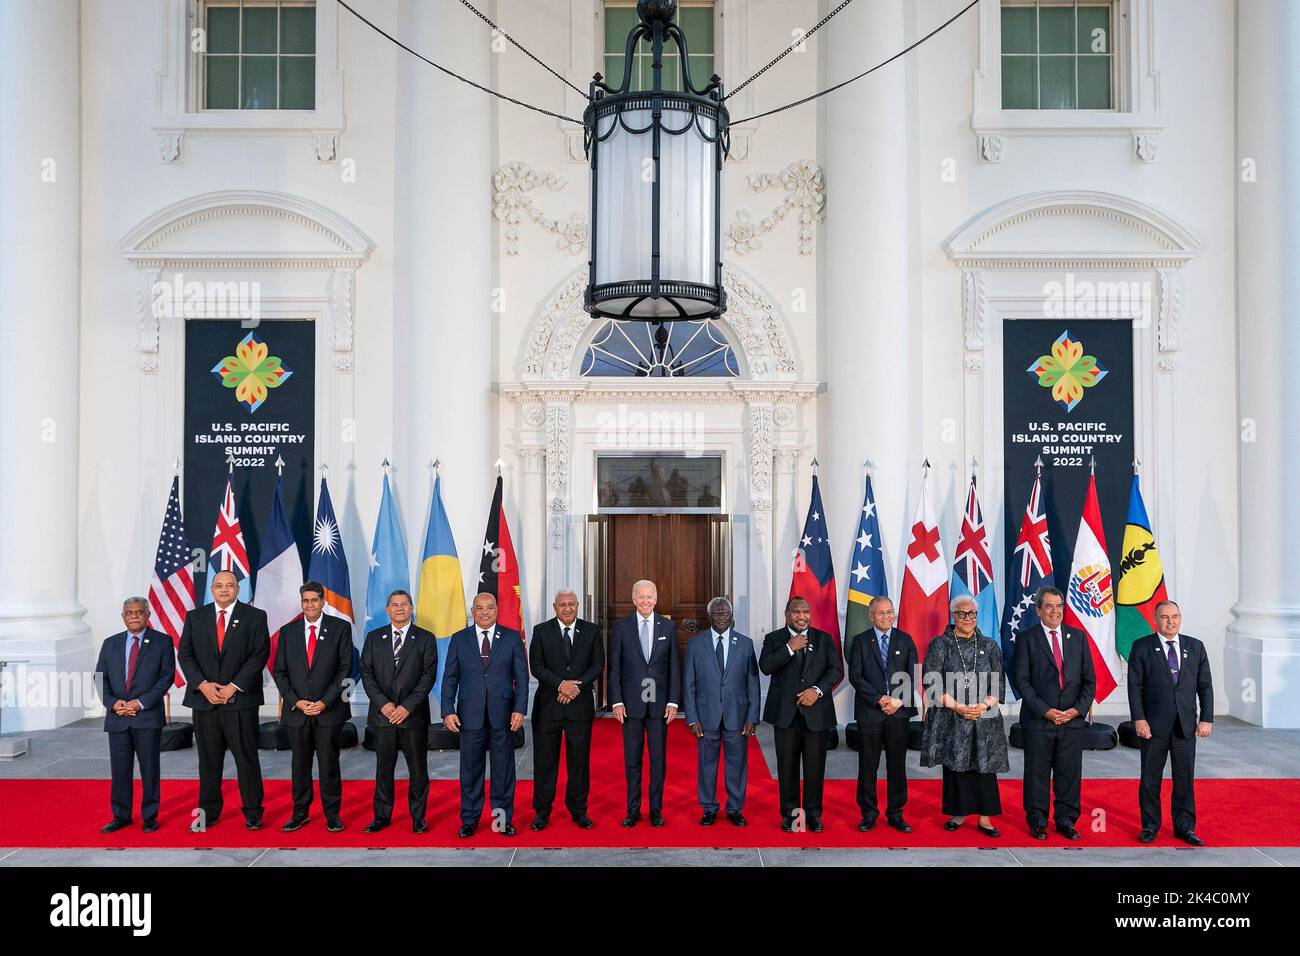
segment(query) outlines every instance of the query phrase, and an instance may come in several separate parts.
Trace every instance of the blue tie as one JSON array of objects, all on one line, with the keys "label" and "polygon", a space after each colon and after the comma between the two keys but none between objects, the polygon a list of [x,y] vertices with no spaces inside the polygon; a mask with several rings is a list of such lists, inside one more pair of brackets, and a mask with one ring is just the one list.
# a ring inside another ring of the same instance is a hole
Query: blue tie
[{"label": "blue tie", "polygon": [[1173,640],[1167,642],[1167,657],[1168,663],[1174,683],[1178,683],[1180,671],[1180,665]]},{"label": "blue tie", "polygon": [[888,665],[889,649],[889,636],[887,632],[881,635],[879,642],[880,645],[882,668],[888,677],[889,671]]}]

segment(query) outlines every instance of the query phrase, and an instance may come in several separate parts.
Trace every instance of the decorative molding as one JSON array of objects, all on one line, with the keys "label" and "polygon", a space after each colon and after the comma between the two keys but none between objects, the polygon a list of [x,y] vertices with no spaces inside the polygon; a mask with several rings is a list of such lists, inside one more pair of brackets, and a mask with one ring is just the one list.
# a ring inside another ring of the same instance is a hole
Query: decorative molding
[{"label": "decorative molding", "polygon": [[336,159],[340,130],[332,131],[311,131],[312,142],[317,162],[322,163],[332,162]]},{"label": "decorative molding", "polygon": [[791,163],[779,173],[751,175],[747,177],[748,184],[756,193],[779,187],[786,190],[787,196],[769,215],[756,224],[751,221],[747,210],[738,210],[736,219],[725,229],[726,246],[741,256],[761,246],[761,237],[770,233],[792,213],[797,212],[799,227],[799,254],[805,256],[812,255],[815,247],[815,225],[825,220],[825,183],[823,170],[811,159]]},{"label": "decorative molding", "polygon": [[1157,328],[1157,349],[1162,353],[1172,353],[1178,350],[1178,326],[1181,315],[1182,301],[1182,283],[1178,271],[1171,269],[1162,269],[1158,271],[1159,293]]},{"label": "decorative molding", "polygon": [[165,163],[171,163],[179,160],[181,154],[184,130],[156,130],[161,161]]},{"label": "decorative molding", "polygon": [[353,297],[355,278],[355,270],[336,270],[330,279],[330,309],[335,368],[340,371],[351,371],[353,367],[354,315]]},{"label": "decorative molding", "polygon": [[156,269],[144,269],[139,272],[137,298],[139,310],[138,367],[145,373],[157,373],[159,366],[160,340],[161,335],[160,318],[155,310],[154,301],[154,288],[160,277],[160,271]]},{"label": "decorative molding", "polygon": [[778,448],[774,450],[775,466],[775,473],[791,476],[795,471],[802,453],[800,449],[794,448]]},{"label": "decorative molding", "polygon": [[789,402],[801,403],[816,397],[819,387],[816,383],[782,382],[753,383],[735,379],[715,380],[666,379],[659,381],[643,379],[583,379],[570,382],[525,381],[499,384],[498,391],[502,396],[525,406],[541,401],[550,406],[620,404],[736,405]]},{"label": "decorative molding", "polygon": [[545,409],[539,404],[534,403],[525,406],[523,410],[523,418],[526,425],[536,428],[541,427],[545,420]]},{"label": "decorative molding", "polygon": [[1137,161],[1147,163],[1155,161],[1159,145],[1159,135],[1154,132],[1134,132],[1132,137],[1134,157]]},{"label": "decorative molding", "polygon": [[997,134],[987,133],[980,133],[977,138],[979,160],[983,163],[996,164],[1002,162],[1003,146],[1003,137]]},{"label": "decorative molding", "polygon": [[552,402],[547,404],[545,412],[545,425],[547,480],[552,510],[568,510],[568,488],[570,427],[569,410],[566,404]]},{"label": "decorative molding", "polygon": [[589,231],[585,212],[575,212],[565,221],[545,216],[534,204],[529,192],[543,186],[553,192],[560,192],[567,182],[564,177],[548,173],[540,173],[523,161],[514,161],[503,164],[493,177],[493,216],[505,225],[505,253],[512,256],[519,253],[519,227],[525,216],[551,234],[557,236],[557,248],[578,256],[587,248]]},{"label": "decorative molding", "polygon": [[963,327],[965,347],[969,351],[981,351],[984,346],[985,331],[987,320],[987,295],[982,274],[977,270],[963,270]]},{"label": "decorative molding", "polygon": [[[749,495],[751,513],[770,514],[772,507],[775,426],[773,405],[760,401],[747,401],[749,414],[749,466],[750,480]],[[768,552],[770,548],[768,522],[755,522],[755,545],[760,552]]]},{"label": "decorative molding", "polygon": [[538,474],[544,469],[547,453],[544,448],[536,446],[522,446],[515,449],[519,459],[522,472],[529,474]]}]

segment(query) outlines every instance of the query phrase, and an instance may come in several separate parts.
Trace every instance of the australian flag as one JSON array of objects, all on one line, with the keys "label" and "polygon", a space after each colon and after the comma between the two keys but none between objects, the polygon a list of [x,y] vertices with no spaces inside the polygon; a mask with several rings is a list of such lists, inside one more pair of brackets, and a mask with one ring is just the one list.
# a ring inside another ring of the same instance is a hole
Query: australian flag
[{"label": "australian flag", "polygon": [[828,537],[828,526],[820,493],[818,478],[814,474],[810,504],[798,550],[795,552],[790,597],[801,596],[809,602],[811,613],[811,625],[832,635],[838,652],[840,646],[840,630],[838,616],[836,585],[831,550]]},{"label": "australian flag", "polygon": [[1014,681],[1015,632],[1040,624],[1034,602],[1034,595],[1039,588],[1053,583],[1053,571],[1047,522],[1043,507],[1040,478],[1035,477],[1008,570],[1006,603],[1001,631],[1001,641],[1007,685],[1019,697]]}]

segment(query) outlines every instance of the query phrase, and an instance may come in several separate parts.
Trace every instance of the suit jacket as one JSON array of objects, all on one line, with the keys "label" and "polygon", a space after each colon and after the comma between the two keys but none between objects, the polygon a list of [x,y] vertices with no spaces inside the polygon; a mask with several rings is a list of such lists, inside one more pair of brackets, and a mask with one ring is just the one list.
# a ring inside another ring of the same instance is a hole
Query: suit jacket
[{"label": "suit jacket", "polygon": [[[126,690],[126,631],[112,635],[103,642],[96,667],[96,675],[101,697],[106,707],[104,730],[108,732],[121,732],[131,728],[146,729],[161,729],[165,722],[164,698],[173,684],[175,676],[175,655],[172,639],[166,634],[147,627],[142,636],[135,672],[130,690]],[[120,717],[111,708],[120,700],[130,701],[139,699],[141,711],[135,717]]]},{"label": "suit jacket", "polygon": [[[1134,642],[1129,656],[1128,695],[1132,720],[1148,720],[1153,736],[1170,736],[1177,721],[1187,737],[1193,736],[1198,721],[1214,722],[1212,679],[1207,655],[1202,642],[1185,634],[1178,635],[1181,652],[1179,680],[1175,686],[1161,639],[1154,633]],[[1197,708],[1198,698],[1200,711],[1198,719]]]},{"label": "suit jacket", "polygon": [[494,624],[488,668],[483,670],[478,628],[472,625],[451,635],[441,688],[441,708],[444,715],[457,713],[463,729],[508,729],[512,713],[527,714],[528,669],[526,651],[521,633]]},{"label": "suit jacket", "polygon": [[[263,703],[263,672],[269,658],[270,644],[265,611],[236,600],[230,607],[222,648],[218,653],[215,604],[205,605],[188,612],[177,651],[177,658],[188,682],[183,703],[193,710],[206,711],[221,706],[232,709],[257,708]],[[232,683],[241,688],[226,705],[211,705],[199,690],[197,686],[206,680],[221,684]]]},{"label": "suit jacket", "polygon": [[301,617],[281,627],[273,677],[283,702],[281,722],[288,726],[302,726],[309,718],[295,707],[300,700],[321,701],[327,706],[316,719],[322,725],[340,724],[351,716],[350,701],[343,698],[351,674],[353,646],[351,624],[343,619],[323,614],[317,627],[317,637],[312,663],[308,666],[306,647],[306,621]]},{"label": "suit jacket", "polygon": [[1016,686],[1021,694],[1020,724],[1024,730],[1052,729],[1058,726],[1044,717],[1048,709],[1077,710],[1080,716],[1061,726],[1065,730],[1085,732],[1087,728],[1087,716],[1094,699],[1096,688],[1095,670],[1087,636],[1077,629],[1064,626],[1058,628],[1066,685],[1061,687],[1050,640],[1040,624],[1016,633],[1014,662]]},{"label": "suit jacket", "polygon": [[698,723],[706,730],[741,731],[747,723],[757,725],[760,718],[760,687],[758,666],[752,640],[732,627],[728,640],[725,672],[719,668],[715,651],[715,633],[711,627],[689,639],[686,649],[684,671],[684,709],[688,723]]},{"label": "suit jacket", "polygon": [[[598,625],[577,618],[573,624],[573,645],[571,650],[564,637],[562,624],[554,617],[535,626],[528,650],[528,658],[532,673],[538,683],[533,708],[534,721],[593,720],[595,715],[594,690],[595,681],[603,675],[605,660],[604,644]],[[580,682],[579,694],[571,703],[563,704],[557,700],[559,684],[566,679]]]},{"label": "suit jacket", "polygon": [[390,623],[368,632],[359,663],[361,678],[369,700],[367,724],[374,727],[391,727],[390,721],[380,713],[389,701],[409,711],[409,717],[397,728],[427,726],[430,722],[429,695],[436,678],[438,658],[437,641],[432,633],[412,623],[408,625],[399,657],[395,662],[392,647],[392,628]]},{"label": "suit jacket", "polygon": [[874,626],[850,639],[847,655],[849,680],[855,690],[854,717],[859,724],[883,722],[887,716],[879,704],[880,697],[888,695],[900,700],[904,703],[891,717],[908,721],[918,712],[914,706],[918,657],[913,639],[908,633],[895,628],[891,629],[888,636],[890,665],[887,673],[882,663],[878,638]]},{"label": "suit jacket", "polygon": [[[652,652],[648,663],[644,657],[639,634],[639,615],[636,611],[614,623],[610,644],[609,659],[609,696],[612,705],[623,704],[627,717],[634,719],[661,718],[666,715],[666,705],[671,703],[681,708],[681,666],[676,624],[657,613],[653,615]],[[647,687],[653,687],[653,699],[649,701],[642,699]]]},{"label": "suit jacket", "polygon": [[807,632],[809,643],[804,650],[792,655],[786,646],[791,637],[789,629],[785,626],[766,635],[759,661],[760,671],[771,676],[763,719],[778,727],[789,727],[793,723],[798,705],[795,698],[804,690],[815,685],[821,690],[821,697],[812,706],[801,708],[808,729],[815,731],[835,728],[837,721],[832,696],[833,687],[843,678],[843,667],[833,638],[826,632],[810,627]]}]

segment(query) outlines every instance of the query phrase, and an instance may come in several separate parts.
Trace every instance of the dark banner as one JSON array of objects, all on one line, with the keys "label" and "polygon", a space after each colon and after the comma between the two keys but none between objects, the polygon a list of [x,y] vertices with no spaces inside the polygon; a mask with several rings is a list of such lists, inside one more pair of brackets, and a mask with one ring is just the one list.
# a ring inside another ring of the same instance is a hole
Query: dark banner
[{"label": "dark banner", "polygon": [[[276,458],[283,457],[285,508],[305,566],[308,562],[312,527],[315,402],[315,322],[287,320],[262,321],[254,328],[244,328],[239,321],[194,319],[186,322],[184,409],[184,519],[191,547],[209,550],[229,470],[228,457],[234,460],[232,483],[239,518],[254,580],[261,557],[260,542],[269,521],[277,472]],[[199,581],[197,594],[204,594],[205,582]]]},{"label": "dark banner", "polygon": [[1003,322],[1004,397],[1005,537],[1004,569],[1013,551],[1034,475],[1034,461],[1041,457],[1044,506],[1052,548],[1053,569],[1057,586],[1064,590],[1088,484],[1090,459],[1095,458],[1098,495],[1111,569],[1117,574],[1134,456],[1134,382],[1131,320],[1060,320],[1022,319]]}]

